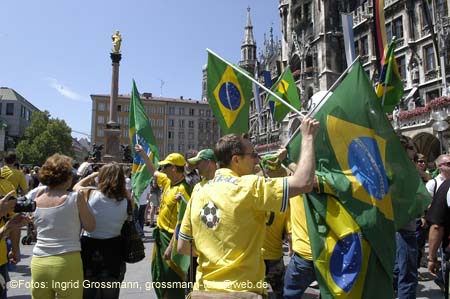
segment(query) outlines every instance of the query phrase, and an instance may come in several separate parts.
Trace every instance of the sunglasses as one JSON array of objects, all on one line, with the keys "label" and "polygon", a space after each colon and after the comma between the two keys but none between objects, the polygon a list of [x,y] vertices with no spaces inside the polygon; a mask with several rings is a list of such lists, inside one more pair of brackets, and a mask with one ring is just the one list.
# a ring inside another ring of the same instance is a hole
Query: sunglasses
[{"label": "sunglasses", "polygon": [[252,156],[250,157],[254,159],[259,158],[259,154],[255,151],[248,153],[238,153],[235,155],[245,155],[243,156],[247,155]]},{"label": "sunglasses", "polygon": [[163,169],[165,169],[172,166],[172,164],[167,164],[160,167]]},{"label": "sunglasses", "polygon": [[425,163],[425,161],[423,160],[418,160],[417,163]]},{"label": "sunglasses", "polygon": [[438,165],[440,166],[445,166],[450,167],[450,161],[449,162],[445,162]]}]

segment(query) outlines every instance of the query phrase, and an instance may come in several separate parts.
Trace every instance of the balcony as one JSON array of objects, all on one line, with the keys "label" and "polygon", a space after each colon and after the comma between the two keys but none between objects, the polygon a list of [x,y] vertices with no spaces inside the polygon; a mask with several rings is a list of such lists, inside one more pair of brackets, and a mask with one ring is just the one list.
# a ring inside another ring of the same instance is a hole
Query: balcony
[{"label": "balcony", "polygon": [[434,120],[432,118],[432,112],[443,112],[447,115],[450,115],[450,97],[442,96],[431,101],[424,107],[419,107],[413,110],[403,111],[398,112],[397,115],[393,116],[390,115],[389,118],[394,128],[404,129],[417,126],[422,126],[431,124]]}]

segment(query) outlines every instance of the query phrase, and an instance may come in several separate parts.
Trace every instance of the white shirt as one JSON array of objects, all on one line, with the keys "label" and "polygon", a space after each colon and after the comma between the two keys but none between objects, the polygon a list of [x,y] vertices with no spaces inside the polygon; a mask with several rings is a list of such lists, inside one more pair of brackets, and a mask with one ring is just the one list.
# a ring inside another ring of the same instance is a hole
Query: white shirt
[{"label": "white shirt", "polygon": [[445,181],[445,178],[440,174],[433,179],[429,180],[426,184],[426,188],[431,196],[433,197],[435,193],[443,182]]},{"label": "white shirt", "polygon": [[142,205],[146,205],[148,202],[149,197],[151,188],[151,187],[150,183],[146,188],[141,195],[139,199],[139,204]]}]

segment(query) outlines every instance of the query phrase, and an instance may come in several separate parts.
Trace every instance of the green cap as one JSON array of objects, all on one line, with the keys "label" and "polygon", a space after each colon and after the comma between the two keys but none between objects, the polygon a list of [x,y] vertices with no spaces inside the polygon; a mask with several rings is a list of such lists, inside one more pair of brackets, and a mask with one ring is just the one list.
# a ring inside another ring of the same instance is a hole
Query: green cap
[{"label": "green cap", "polygon": [[215,159],[214,153],[212,149],[204,149],[200,151],[199,151],[197,155],[196,156],[189,159],[188,160],[189,163],[192,164],[196,164],[201,160],[210,160],[216,162],[216,157]]}]

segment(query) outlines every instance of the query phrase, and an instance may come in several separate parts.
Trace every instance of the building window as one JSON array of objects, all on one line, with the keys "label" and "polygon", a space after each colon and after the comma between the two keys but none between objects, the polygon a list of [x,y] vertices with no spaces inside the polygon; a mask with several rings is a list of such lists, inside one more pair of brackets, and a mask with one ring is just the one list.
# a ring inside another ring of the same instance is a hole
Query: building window
[{"label": "building window", "polygon": [[163,137],[163,132],[160,130],[158,130],[157,133],[157,138],[162,139]]},{"label": "building window", "polygon": [[361,56],[368,56],[369,53],[368,38],[367,36],[362,36],[360,40],[360,52],[359,52]]},{"label": "building window", "polygon": [[98,126],[97,129],[97,136],[99,137],[103,137],[104,135],[103,126]]},{"label": "building window", "polygon": [[156,122],[155,119],[150,119],[150,123],[152,127],[155,127]]},{"label": "building window", "polygon": [[118,112],[122,112],[122,105],[117,105],[117,110]]},{"label": "building window", "polygon": [[[150,114],[155,114],[155,110],[156,112],[155,107],[151,106],[149,110],[150,112]],[[169,110],[170,112],[170,109]]]},{"label": "building window", "polygon": [[193,132],[189,132],[188,135],[188,137],[189,141],[195,140],[194,139],[194,133]]},{"label": "building window", "polygon": [[168,127],[174,128],[173,127],[175,126],[174,123],[175,122],[174,119],[169,119],[168,122]]},{"label": "building window", "polygon": [[[2,113],[2,103],[0,101],[0,116]],[[449,52],[450,52],[450,51],[449,50]]]},{"label": "building window", "polygon": [[178,135],[179,140],[184,141],[185,137],[185,133],[181,131],[178,133],[179,137]]},{"label": "building window", "polygon": [[388,23],[386,26],[386,37],[388,44],[391,41],[392,37],[392,23]]},{"label": "building window", "polygon": [[195,114],[195,109],[194,108],[190,108],[189,111],[189,116],[194,116]]},{"label": "building window", "polygon": [[204,110],[203,109],[199,109],[199,116],[203,116],[204,114]]},{"label": "building window", "polygon": [[129,117],[127,116],[125,116],[123,117],[124,121],[124,125],[129,125]]},{"label": "building window", "polygon": [[398,39],[402,39],[404,35],[403,32],[403,27],[402,16],[399,17],[393,21],[393,29],[392,31],[394,35]]},{"label": "building window", "polygon": [[157,113],[161,115],[164,114],[164,108],[160,106],[161,107],[158,107],[157,111],[159,112]]},{"label": "building window", "polygon": [[447,1],[443,0],[437,0],[436,3],[436,10],[438,14],[436,17],[436,19],[441,18],[443,16],[447,16],[448,9],[447,6]]},{"label": "building window", "polygon": [[173,139],[174,137],[174,132],[172,131],[168,131],[168,139]]},{"label": "building window", "polygon": [[194,121],[193,120],[189,120],[188,123],[188,128],[194,128]]},{"label": "building window", "polygon": [[123,121],[122,116],[118,116],[117,118],[117,122],[120,124],[123,124]]},{"label": "building window", "polygon": [[179,115],[184,115],[185,114],[185,110],[184,107],[181,107],[177,110],[179,110]]},{"label": "building window", "polygon": [[175,107],[169,107],[168,110],[168,114],[171,115],[175,115]]},{"label": "building window", "polygon": [[163,119],[158,119],[157,123],[158,127],[163,127]]},{"label": "building window", "polygon": [[129,112],[130,110],[130,106],[131,105],[127,104],[124,106],[125,112]]},{"label": "building window", "polygon": [[126,130],[121,131],[123,132],[123,137],[124,137],[128,138],[129,136],[129,132],[130,131]]},{"label": "building window", "polygon": [[182,143],[178,145],[178,151],[180,152],[184,152],[185,148],[184,144]]},{"label": "building window", "polygon": [[170,153],[174,152],[174,144],[170,143],[168,143],[168,153]]},{"label": "building window", "polygon": [[406,79],[406,71],[405,56],[401,56],[396,59],[400,75],[402,79]]},{"label": "building window", "polygon": [[184,120],[178,120],[179,126],[179,128],[184,128]]},{"label": "building window", "polygon": [[433,91],[426,92],[426,102],[428,103],[432,100],[439,97],[439,90],[437,89],[435,90],[431,90]]},{"label": "building window", "polygon": [[426,46],[423,49],[424,62],[424,71],[427,72],[428,72],[435,69],[435,59],[433,45],[431,44]]},{"label": "building window", "polygon": [[206,117],[210,117],[211,115],[211,111],[210,110],[206,110]]},{"label": "building window", "polygon": [[6,106],[6,115],[14,115],[14,103],[7,103]]},{"label": "building window", "polygon": [[199,121],[199,129],[204,129],[204,121],[205,120],[201,119]]},{"label": "building window", "polygon": [[97,123],[100,124],[104,124],[104,116],[102,115],[98,115],[97,118]]},{"label": "building window", "polygon": [[98,106],[97,104],[98,111],[105,111],[106,109],[106,104],[104,103],[98,103]]}]

